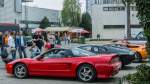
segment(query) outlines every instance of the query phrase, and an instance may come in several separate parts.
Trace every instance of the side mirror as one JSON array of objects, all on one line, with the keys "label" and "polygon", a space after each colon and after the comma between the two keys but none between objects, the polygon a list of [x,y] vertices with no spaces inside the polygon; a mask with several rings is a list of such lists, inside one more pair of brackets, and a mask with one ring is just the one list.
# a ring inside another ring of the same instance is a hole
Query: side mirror
[{"label": "side mirror", "polygon": [[41,57],[35,58],[39,61],[42,60],[43,57],[39,56]]}]

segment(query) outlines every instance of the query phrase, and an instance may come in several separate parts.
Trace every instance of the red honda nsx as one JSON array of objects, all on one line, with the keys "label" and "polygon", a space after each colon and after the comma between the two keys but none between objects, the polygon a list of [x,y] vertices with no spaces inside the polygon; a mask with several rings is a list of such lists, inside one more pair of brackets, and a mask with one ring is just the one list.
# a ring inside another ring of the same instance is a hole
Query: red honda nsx
[{"label": "red honda nsx", "polygon": [[84,82],[87,82],[92,81],[97,78],[102,78],[106,79],[111,77],[117,74],[119,71],[121,67],[121,63],[119,60],[118,56],[117,56],[114,54],[112,54],[96,55],[92,53],[81,49],[76,48],[74,49],[52,49],[34,58],[29,58],[19,59],[6,64],[6,67],[7,73],[11,74],[20,79],[25,78],[29,76],[41,76],[60,77],[76,77],[80,80]]}]

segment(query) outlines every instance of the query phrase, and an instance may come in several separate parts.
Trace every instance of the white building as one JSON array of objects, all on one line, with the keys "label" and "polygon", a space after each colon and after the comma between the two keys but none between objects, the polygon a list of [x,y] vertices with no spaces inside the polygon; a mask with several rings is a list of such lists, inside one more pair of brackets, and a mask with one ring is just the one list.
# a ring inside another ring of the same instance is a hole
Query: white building
[{"label": "white building", "polygon": [[[0,0],[1,5],[0,8],[0,22],[11,23],[19,23],[20,18],[21,20],[22,13],[19,11],[14,10],[16,9],[15,2],[18,0]],[[22,4],[18,4],[18,8],[20,5]]]},{"label": "white building", "polygon": [[[127,22],[126,7],[122,4],[121,0],[94,0],[95,2],[95,4],[91,6],[92,8],[92,15],[91,13],[92,19],[92,38],[95,39],[96,39],[98,34],[100,34],[102,40],[103,39],[123,39],[125,36],[126,38]],[[131,33],[133,37],[141,31],[142,31],[142,29],[140,25],[139,26],[139,21],[137,17],[136,18],[137,12],[135,6],[132,6],[131,9],[131,31],[132,31]]]},{"label": "white building", "polygon": [[18,24],[22,27],[20,28],[26,28],[26,27],[25,23],[26,25],[27,23],[29,28],[34,28],[39,27],[39,24],[42,19],[46,16],[49,20],[52,25],[52,26],[56,26],[60,25],[60,11],[57,10],[47,9],[35,7],[31,7],[27,6],[25,11],[25,6],[21,4],[24,2],[29,1],[33,1],[31,0],[0,0],[0,23],[11,23]]}]

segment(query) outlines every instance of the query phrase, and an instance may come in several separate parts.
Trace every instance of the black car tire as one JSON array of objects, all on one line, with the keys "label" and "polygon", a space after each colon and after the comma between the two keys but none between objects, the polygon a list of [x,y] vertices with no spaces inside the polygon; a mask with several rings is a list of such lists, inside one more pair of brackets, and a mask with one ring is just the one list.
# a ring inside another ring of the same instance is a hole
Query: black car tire
[{"label": "black car tire", "polygon": [[25,64],[19,63],[15,65],[14,68],[14,76],[20,79],[23,79],[27,77],[28,75],[28,70]]},{"label": "black car tire", "polygon": [[122,70],[125,66],[125,65],[122,61],[121,63],[122,63],[121,68]]},{"label": "black car tire", "polygon": [[77,77],[80,81],[87,82],[91,82],[96,79],[96,71],[94,67],[88,64],[84,64],[80,66],[79,67],[77,70]]},{"label": "black car tire", "polygon": [[136,55],[135,62],[139,63],[142,62],[142,58],[141,54],[137,52]]}]

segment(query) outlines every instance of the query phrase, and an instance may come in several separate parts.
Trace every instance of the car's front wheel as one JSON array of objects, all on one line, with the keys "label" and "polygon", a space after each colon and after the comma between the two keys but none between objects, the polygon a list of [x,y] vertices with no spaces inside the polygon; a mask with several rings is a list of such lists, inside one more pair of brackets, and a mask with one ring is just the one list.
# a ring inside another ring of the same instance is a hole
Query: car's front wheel
[{"label": "car's front wheel", "polygon": [[85,65],[82,65],[78,68],[77,73],[77,75],[78,79],[84,82],[90,82],[94,80],[95,80],[96,76],[96,71],[94,67],[88,64],[83,64]]},{"label": "car's front wheel", "polygon": [[28,76],[28,72],[27,68],[25,64],[19,63],[20,64],[16,64],[14,68],[14,76],[20,79],[26,78]]}]

